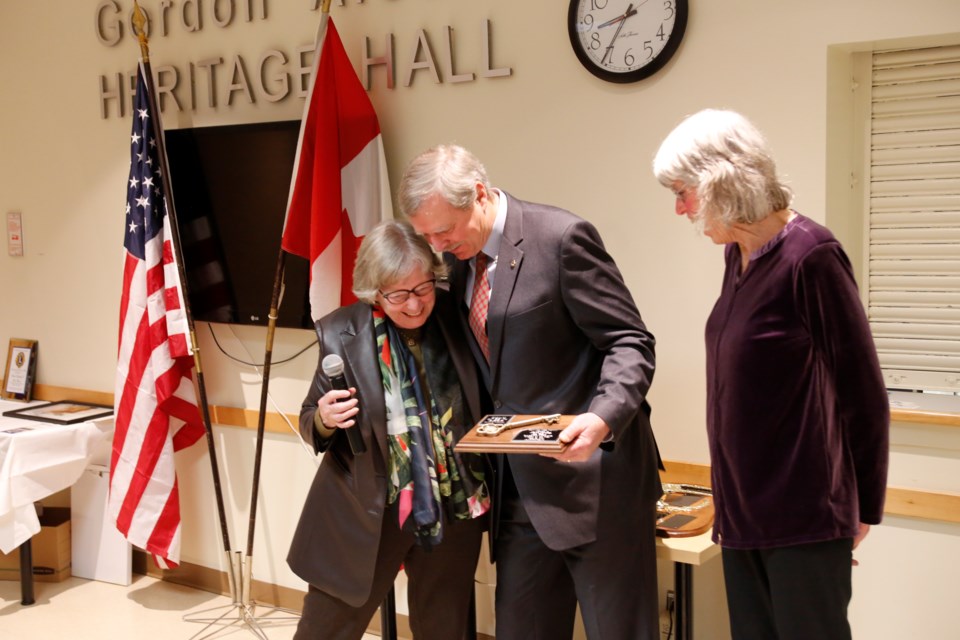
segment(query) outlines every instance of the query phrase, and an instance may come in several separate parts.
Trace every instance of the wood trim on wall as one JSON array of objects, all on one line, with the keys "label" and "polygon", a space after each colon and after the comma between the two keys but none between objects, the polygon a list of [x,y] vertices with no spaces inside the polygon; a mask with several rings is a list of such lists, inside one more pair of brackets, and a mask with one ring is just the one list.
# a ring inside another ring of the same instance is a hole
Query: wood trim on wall
[{"label": "wood trim on wall", "polygon": [[[885,514],[924,519],[943,522],[960,523],[960,495],[922,490],[888,487]],[[49,401],[68,399],[107,405],[113,405],[113,394],[109,393],[37,384],[34,389],[34,394],[37,399]],[[666,471],[660,473],[663,482],[669,482],[710,485],[710,474],[709,465],[679,461],[664,460]],[[259,417],[259,410],[210,405],[211,421],[220,426],[256,429]],[[909,410],[892,410],[890,418],[895,421],[960,427],[960,414],[954,414]],[[270,412],[264,418],[265,431],[276,433],[291,434],[291,428],[280,413]],[[300,416],[286,413],[286,417],[296,429]]]},{"label": "wood trim on wall", "polygon": [[954,427],[960,427],[960,414],[929,411],[906,410],[898,409],[892,409],[890,413],[892,422],[901,422],[923,424],[929,424]]},{"label": "wood trim on wall", "polygon": [[886,497],[885,510],[886,514],[954,523],[960,523],[960,495],[899,488],[888,487]]},{"label": "wood trim on wall", "polygon": [[[258,427],[259,415],[259,410],[212,405],[210,407],[211,419],[216,425],[255,429]],[[295,434],[299,430],[299,414],[282,414],[274,412],[268,412],[264,418],[264,428],[266,432],[285,434]]]},{"label": "wood trim on wall", "polygon": [[[113,393],[37,384],[34,388],[35,399],[50,401],[69,399],[108,405],[113,405]],[[960,427],[960,413],[952,413],[897,409],[891,409],[891,421],[935,425]],[[259,415],[259,410],[215,405],[210,406],[211,418],[215,424],[226,426],[256,428]],[[280,413],[268,412],[264,421],[266,431],[277,433],[290,433],[290,427]],[[299,418],[299,414],[285,414],[286,419],[296,428]],[[684,464],[675,462],[671,464]]]},{"label": "wood trim on wall", "polygon": [[[890,515],[901,516],[945,522],[960,523],[960,495],[948,493],[889,487],[887,491],[884,513]],[[710,485],[710,472],[709,465],[664,460],[665,471],[661,472],[661,481],[668,482]]]},{"label": "wood trim on wall", "polygon": [[[139,573],[169,582],[186,586],[221,595],[231,595],[227,572],[187,562],[183,562],[175,568],[166,570],[158,568],[145,552],[135,548],[133,559],[133,568],[135,573]],[[256,602],[288,610],[299,614],[302,609],[302,604],[305,591],[252,579],[250,590],[252,599]]]},{"label": "wood trim on wall", "polygon": [[49,402],[55,402],[63,400],[73,400],[90,403],[111,406],[114,404],[114,394],[111,392],[103,392],[41,384],[36,384],[34,388],[33,396],[35,400],[41,400]]}]

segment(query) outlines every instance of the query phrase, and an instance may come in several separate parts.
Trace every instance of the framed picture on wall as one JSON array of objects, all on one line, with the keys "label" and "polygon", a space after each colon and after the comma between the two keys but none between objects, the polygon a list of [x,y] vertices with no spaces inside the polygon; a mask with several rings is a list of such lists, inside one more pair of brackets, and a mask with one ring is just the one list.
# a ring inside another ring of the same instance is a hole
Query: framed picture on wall
[{"label": "framed picture on wall", "polygon": [[36,340],[15,339],[10,340],[2,389],[0,389],[0,398],[12,400],[31,401],[32,393],[36,369],[38,344]]},{"label": "framed picture on wall", "polygon": [[86,421],[108,416],[113,413],[113,407],[70,400],[67,400],[5,411],[2,415],[17,418],[63,425]]}]

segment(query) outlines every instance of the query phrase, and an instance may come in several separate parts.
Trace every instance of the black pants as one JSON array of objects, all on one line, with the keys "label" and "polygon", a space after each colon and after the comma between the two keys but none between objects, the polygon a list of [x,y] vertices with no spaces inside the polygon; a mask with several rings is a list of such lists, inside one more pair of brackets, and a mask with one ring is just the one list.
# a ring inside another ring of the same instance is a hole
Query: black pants
[{"label": "black pants", "polygon": [[578,601],[587,636],[591,640],[655,640],[659,639],[658,620],[654,505],[642,517],[640,527],[625,527],[618,513],[602,513],[598,541],[563,551],[553,551],[543,543],[531,524],[515,493],[505,491],[497,541],[496,640],[566,640],[572,638],[576,608]]},{"label": "black pants", "polygon": [[732,640],[850,640],[851,634],[846,612],[851,598],[852,539],[845,538],[830,541],[761,550],[734,550],[723,548],[722,555]]},{"label": "black pants", "polygon": [[443,542],[427,551],[415,544],[413,533],[400,531],[394,511],[387,508],[381,536],[376,567],[370,597],[361,607],[353,607],[311,585],[304,599],[303,612],[293,640],[359,640],[377,609],[389,591],[402,564],[408,579],[407,596],[411,629],[415,640],[460,640],[464,635],[469,617],[469,610],[483,527],[482,519],[459,521],[445,525]]}]

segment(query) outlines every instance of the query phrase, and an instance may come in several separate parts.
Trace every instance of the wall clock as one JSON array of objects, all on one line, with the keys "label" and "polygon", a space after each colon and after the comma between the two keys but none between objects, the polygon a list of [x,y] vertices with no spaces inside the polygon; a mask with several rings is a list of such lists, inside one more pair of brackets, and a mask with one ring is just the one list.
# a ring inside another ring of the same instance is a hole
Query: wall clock
[{"label": "wall clock", "polygon": [[676,51],[679,46],[685,31],[688,13],[688,0],[571,0],[568,13],[568,31],[572,47],[577,57],[586,69],[603,80],[621,83],[638,81],[651,75],[663,67]]}]

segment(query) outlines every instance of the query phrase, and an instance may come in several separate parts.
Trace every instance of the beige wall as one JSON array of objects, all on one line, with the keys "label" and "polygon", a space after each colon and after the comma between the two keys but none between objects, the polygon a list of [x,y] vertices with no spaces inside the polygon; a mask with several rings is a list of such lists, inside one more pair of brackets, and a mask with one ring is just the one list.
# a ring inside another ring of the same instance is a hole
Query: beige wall
[{"label": "beige wall", "polygon": [[[654,78],[625,87],[601,82],[583,70],[570,49],[565,26],[567,3],[554,0],[368,0],[347,2],[331,10],[352,60],[358,63],[363,35],[371,36],[374,53],[382,52],[385,33],[395,33],[397,87],[387,90],[382,69],[375,72],[371,96],[381,120],[390,171],[395,180],[408,158],[436,142],[455,141],[473,149],[486,163],[495,184],[523,198],[562,205],[593,221],[600,229],[658,342],[658,371],[651,395],[655,428],[664,458],[705,463],[702,326],[715,298],[721,272],[720,251],[672,214],[673,198],[650,176],[650,160],[660,140],[684,115],[707,106],[732,107],[750,116],[766,132],[797,195],[796,208],[812,217],[856,234],[856,210],[845,210],[846,197],[826,175],[828,156],[845,152],[828,133],[844,128],[828,118],[828,63],[844,65],[849,44],[941,35],[960,26],[960,4],[953,0],[916,0],[908,4],[867,0],[693,0],[686,38],[674,60]],[[114,377],[124,191],[128,165],[129,117],[100,119],[98,77],[132,70],[138,51],[128,32],[118,46],[106,47],[95,38],[95,2],[6,0],[0,5],[0,213],[23,212],[25,257],[0,256],[0,345],[13,336],[40,340],[39,383],[111,391]],[[862,552],[851,615],[857,638],[946,637],[949,609],[942,594],[953,592],[951,567],[937,558],[955,558],[960,547],[957,528],[898,519],[874,532]],[[179,23],[184,0],[172,1],[169,36],[152,38],[153,63],[186,69],[189,62],[241,54],[252,66],[267,49],[280,49],[290,56],[313,39],[318,17],[306,0],[268,2],[268,18],[217,29],[210,15],[211,0],[202,1],[204,28],[188,34]],[[290,436],[267,436],[254,573],[257,579],[302,588],[283,563],[286,547],[315,464]],[[179,455],[184,511],[184,561],[222,567],[205,449],[202,444]],[[511,77],[437,84],[422,70],[409,88],[402,85],[418,29],[425,29],[438,61],[443,59],[445,24],[454,26],[457,73],[481,71],[480,30],[485,18],[492,23],[493,67],[512,67]],[[235,549],[244,547],[254,437],[247,430],[216,429]],[[199,326],[211,404],[257,408],[260,388],[256,373],[219,356],[204,323]],[[233,104],[163,115],[166,127],[298,118],[302,100],[247,103],[241,95]],[[271,388],[281,411],[295,414],[315,364],[315,348],[293,363],[275,367]],[[259,328],[212,326],[232,354],[261,360],[265,332]],[[312,342],[310,331],[279,330],[273,354],[277,360]],[[725,629],[708,616],[698,619],[698,638],[726,637]],[[144,7],[156,11],[159,1],[145,0]],[[133,0],[117,0],[126,12]]]}]

